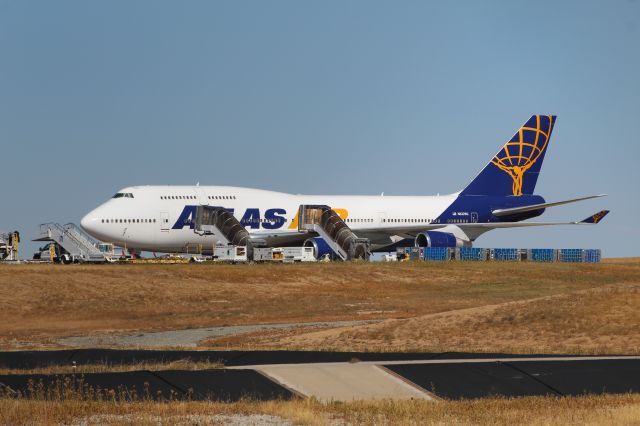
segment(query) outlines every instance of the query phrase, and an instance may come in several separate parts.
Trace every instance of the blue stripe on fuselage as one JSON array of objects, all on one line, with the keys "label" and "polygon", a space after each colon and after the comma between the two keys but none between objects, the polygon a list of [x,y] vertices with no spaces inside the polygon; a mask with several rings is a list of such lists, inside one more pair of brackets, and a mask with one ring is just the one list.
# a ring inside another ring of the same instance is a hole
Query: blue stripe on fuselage
[{"label": "blue stripe on fuselage", "polygon": [[544,197],[536,195],[508,196],[459,195],[454,201],[433,223],[438,224],[473,223],[506,222],[513,222],[520,221],[541,215],[544,211],[544,209],[509,216],[497,217],[491,213],[493,210],[520,207],[545,203]]}]

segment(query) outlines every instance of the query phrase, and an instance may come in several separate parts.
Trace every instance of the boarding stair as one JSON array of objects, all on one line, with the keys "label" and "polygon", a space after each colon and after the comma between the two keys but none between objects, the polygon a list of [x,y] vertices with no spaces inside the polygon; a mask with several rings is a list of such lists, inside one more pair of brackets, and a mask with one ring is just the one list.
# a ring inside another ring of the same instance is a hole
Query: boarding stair
[{"label": "boarding stair", "polygon": [[371,255],[369,239],[357,237],[341,217],[327,205],[301,205],[298,214],[298,230],[301,232],[316,232],[342,260],[369,260]]},{"label": "boarding stair", "polygon": [[0,232],[0,261],[19,261],[18,251],[20,239],[20,235],[18,231],[15,231],[10,233],[6,233]]},{"label": "boarding stair", "polygon": [[266,245],[263,239],[252,239],[249,233],[246,229],[230,211],[223,207],[219,207],[204,205],[198,205],[196,211],[194,225],[194,232],[200,235],[214,235],[218,243],[222,245],[247,246],[247,258],[253,261],[253,248]]},{"label": "boarding stair", "polygon": [[69,253],[69,260],[75,262],[103,262],[107,260],[104,253],[98,247],[99,242],[95,240],[87,234],[75,224],[69,223],[63,226],[57,223],[50,223],[40,224],[40,233],[39,237],[33,241],[51,241],[56,243]]}]

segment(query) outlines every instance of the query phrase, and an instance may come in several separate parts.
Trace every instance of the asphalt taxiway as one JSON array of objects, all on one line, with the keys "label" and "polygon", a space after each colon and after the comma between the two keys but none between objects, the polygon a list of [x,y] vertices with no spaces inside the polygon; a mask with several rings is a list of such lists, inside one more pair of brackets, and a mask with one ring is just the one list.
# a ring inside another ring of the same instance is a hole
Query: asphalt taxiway
[{"label": "asphalt taxiway", "polygon": [[145,394],[156,399],[201,399],[231,401],[247,398],[264,400],[312,397],[326,401],[344,401],[368,399],[459,399],[504,396],[510,397],[551,395],[564,396],[592,394],[640,392],[640,356],[587,356],[486,354],[466,353],[397,353],[250,351],[163,351],[83,349],[84,350],[0,352],[0,368],[16,370],[42,367],[97,364],[120,365],[141,362],[168,362],[177,360],[210,361],[220,362],[223,368],[194,371],[183,370],[72,374],[6,374],[0,376],[0,384],[11,393],[26,394],[30,382],[42,382],[46,388],[62,380],[77,380],[81,375],[83,383],[103,389],[133,389],[137,395]]}]

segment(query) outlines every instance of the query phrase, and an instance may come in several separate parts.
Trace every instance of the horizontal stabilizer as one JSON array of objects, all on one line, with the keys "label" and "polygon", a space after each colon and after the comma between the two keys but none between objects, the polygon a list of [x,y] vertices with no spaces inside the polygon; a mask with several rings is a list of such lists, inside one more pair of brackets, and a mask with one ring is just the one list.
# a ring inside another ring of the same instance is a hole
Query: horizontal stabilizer
[{"label": "horizontal stabilizer", "polygon": [[525,206],[512,208],[498,209],[492,211],[493,215],[498,217],[507,216],[533,211],[540,210],[551,207],[562,205],[586,200],[606,196],[606,194],[602,194],[598,195],[595,195],[584,197],[561,201],[548,203],[544,203]]},{"label": "horizontal stabilizer", "polygon": [[610,211],[608,210],[603,210],[581,221],[580,223],[589,224],[596,224],[600,222]]}]

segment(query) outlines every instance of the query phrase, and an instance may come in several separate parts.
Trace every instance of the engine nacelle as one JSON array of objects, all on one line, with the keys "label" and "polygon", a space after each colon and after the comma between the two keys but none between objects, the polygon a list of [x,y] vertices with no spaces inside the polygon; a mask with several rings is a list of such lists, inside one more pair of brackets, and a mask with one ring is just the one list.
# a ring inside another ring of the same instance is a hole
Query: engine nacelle
[{"label": "engine nacelle", "polygon": [[327,244],[323,238],[319,237],[314,237],[316,238],[311,238],[304,241],[303,246],[306,247],[313,247],[314,251],[314,255],[316,259],[321,259],[328,254],[330,258],[334,258],[335,254],[331,247]]},{"label": "engine nacelle", "polygon": [[452,234],[452,233],[433,231],[427,231],[417,235],[415,239],[415,246],[420,247],[450,247],[448,248],[462,247],[470,244]]}]

